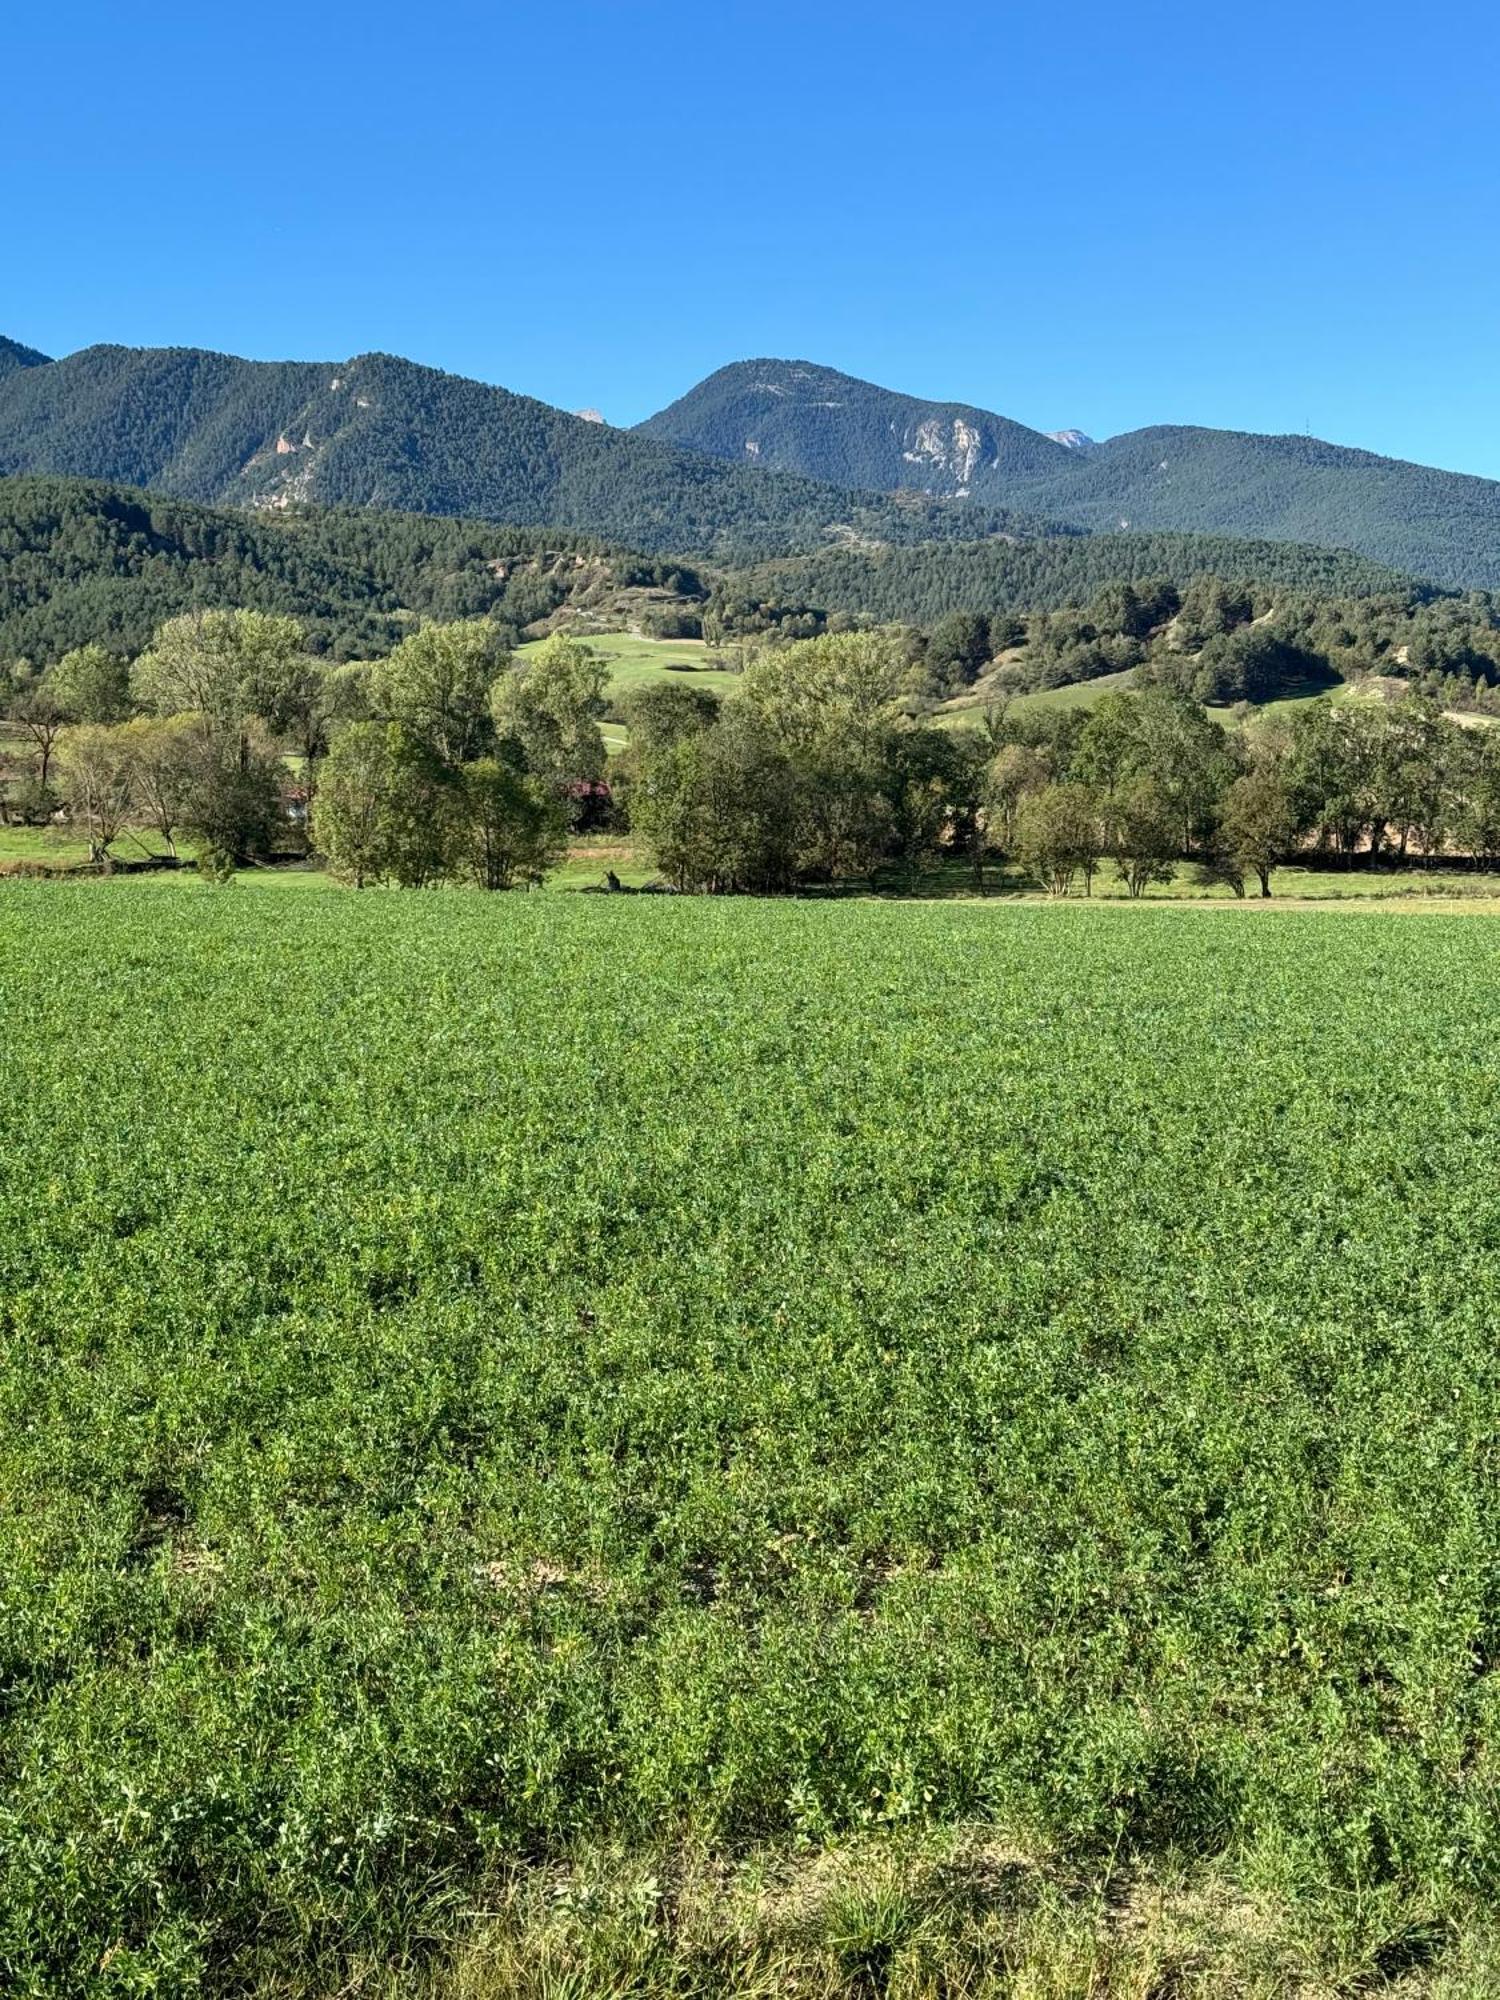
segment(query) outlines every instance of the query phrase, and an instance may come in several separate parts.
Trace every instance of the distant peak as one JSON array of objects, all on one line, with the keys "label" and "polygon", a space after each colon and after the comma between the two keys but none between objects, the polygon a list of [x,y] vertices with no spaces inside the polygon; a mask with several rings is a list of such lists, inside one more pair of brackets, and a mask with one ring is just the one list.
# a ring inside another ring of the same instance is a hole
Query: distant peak
[{"label": "distant peak", "polygon": [[1049,438],[1069,450],[1085,454],[1097,449],[1096,441],[1082,430],[1071,428],[1045,433]]},{"label": "distant peak", "polygon": [[601,412],[595,408],[589,407],[574,411],[573,415],[586,422],[603,425],[606,421]]}]

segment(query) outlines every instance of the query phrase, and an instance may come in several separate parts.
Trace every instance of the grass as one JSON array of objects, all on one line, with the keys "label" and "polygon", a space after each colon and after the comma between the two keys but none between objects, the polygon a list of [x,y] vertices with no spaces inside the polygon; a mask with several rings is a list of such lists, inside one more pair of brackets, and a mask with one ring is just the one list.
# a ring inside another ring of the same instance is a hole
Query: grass
[{"label": "grass", "polygon": [[[725,695],[736,694],[741,684],[741,675],[721,665],[722,655],[709,650],[701,640],[656,640],[622,632],[586,636],[586,642],[609,662],[611,671],[607,694],[615,702],[635,688],[662,679],[682,679],[692,686]],[[622,721],[613,718],[600,725],[609,755],[618,755],[628,745],[629,731]],[[517,649],[521,657],[526,656],[544,642],[536,641]]]},{"label": "grass", "polygon": [[[706,647],[701,640],[657,640],[624,633],[585,635],[587,644],[610,663],[608,695],[615,700],[637,687],[665,678],[682,679],[690,685],[726,695],[739,691],[741,675],[722,665],[722,656]],[[606,742],[611,751],[622,749],[629,736],[622,723],[605,724]],[[518,649],[521,658],[536,650],[542,642],[533,642]]]},{"label": "grass", "polygon": [[0,1492],[0,1986],[12,1994],[727,1992],[1106,1994],[1491,1990],[1490,1916],[1500,1884],[1493,1298],[1500,1090],[1484,1052],[1500,935],[1479,922],[1095,909],[303,892],[274,898],[145,882],[0,884]]},{"label": "grass", "polygon": [[[1500,879],[1493,874],[1456,868],[1392,867],[1373,870],[1284,866],[1273,872],[1273,901],[1278,903],[1403,905],[1438,902],[1484,908],[1500,897]],[[840,888],[838,896],[995,901],[1044,900],[1035,882],[1014,862],[988,863],[981,895],[968,862],[950,861],[921,871],[914,881],[904,869],[885,869],[872,884],[856,883]],[[604,887],[606,871],[612,870],[625,888],[638,888],[661,878],[649,855],[626,834],[576,835],[562,864],[548,877],[548,890],[567,892]],[[9,865],[41,864],[49,869],[83,869],[88,845],[63,828],[32,829],[0,827],[0,873]],[[1182,864],[1171,882],[1153,885],[1145,895],[1149,903],[1223,904],[1250,909],[1261,904],[1253,884],[1242,907],[1223,886],[1204,887],[1195,882],[1191,864]],[[333,886],[321,870],[301,865],[278,864],[241,870],[235,879],[247,887],[301,890]],[[155,886],[197,891],[205,886],[189,864],[171,877],[122,871],[110,885],[115,888],[148,881]],[[115,851],[123,863],[164,849],[150,829],[137,829],[118,840]],[[1092,900],[1106,904],[1127,901],[1126,889],[1106,862],[1095,877]],[[191,864],[191,844],[179,844],[184,862]]]}]

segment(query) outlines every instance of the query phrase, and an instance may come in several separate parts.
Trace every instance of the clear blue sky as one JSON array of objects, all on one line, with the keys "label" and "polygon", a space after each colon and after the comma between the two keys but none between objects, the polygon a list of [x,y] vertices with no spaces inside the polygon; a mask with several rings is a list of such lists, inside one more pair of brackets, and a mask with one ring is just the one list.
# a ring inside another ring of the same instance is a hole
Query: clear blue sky
[{"label": "clear blue sky", "polygon": [[758,354],[810,357],[918,394],[970,400],[1046,429],[1075,424],[1101,436],[1160,420],[1297,431],[1500,477],[1500,16],[1492,4],[1070,0],[883,0],[830,6],[825,0],[521,0],[395,8],[327,0],[231,7],[65,3],[18,8],[6,27],[0,330],[56,354],[99,341],[210,346],[261,357],[336,359],[377,347],[630,423],[727,360]]}]

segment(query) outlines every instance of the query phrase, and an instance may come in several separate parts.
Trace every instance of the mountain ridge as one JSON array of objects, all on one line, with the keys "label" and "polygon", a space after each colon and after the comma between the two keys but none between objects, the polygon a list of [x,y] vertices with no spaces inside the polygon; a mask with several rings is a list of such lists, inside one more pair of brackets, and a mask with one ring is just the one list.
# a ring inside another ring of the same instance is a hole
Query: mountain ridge
[{"label": "mountain ridge", "polygon": [[1500,588],[1500,482],[1306,437],[1155,424],[1096,443],[1079,432],[1045,433],[973,404],[916,398],[812,362],[760,358],[728,364],[633,430],[613,427],[505,389],[372,350],[342,362],[251,361],[202,349],[98,345],[54,361],[12,339],[0,341],[0,473],[106,479],[222,507],[358,506],[571,530],[644,551],[738,565],[823,549],[1121,530],[1229,536],[1345,550],[1449,588]]},{"label": "mountain ridge", "polygon": [[727,467],[707,456],[582,419],[536,399],[373,351],[342,362],[257,362],[196,348],[137,349],[103,343],[60,360],[0,372],[0,474],[81,477],[127,484],[210,505],[351,505],[572,529],[650,552],[749,560],[845,539],[899,542],[987,532],[1037,532],[1047,525],[994,511],[981,524],[924,495],[893,498],[754,467]]},{"label": "mountain ridge", "polygon": [[[1500,482],[1293,434],[1274,435],[1187,425],[1154,425],[1096,442],[1080,432],[1041,433],[978,406],[913,398],[814,364],[761,359],[716,371],[637,429],[720,458],[741,456],[750,442],[767,458],[766,442],[751,426],[768,432],[778,469],[810,473],[833,466],[935,497],[997,505],[1060,520],[1088,532],[1129,529],[1248,537],[1346,549],[1452,588],[1500,586]],[[976,446],[972,459],[956,465],[950,453],[912,451],[909,440],[930,428],[938,440],[958,422]],[[836,385],[837,396],[811,392]]]}]

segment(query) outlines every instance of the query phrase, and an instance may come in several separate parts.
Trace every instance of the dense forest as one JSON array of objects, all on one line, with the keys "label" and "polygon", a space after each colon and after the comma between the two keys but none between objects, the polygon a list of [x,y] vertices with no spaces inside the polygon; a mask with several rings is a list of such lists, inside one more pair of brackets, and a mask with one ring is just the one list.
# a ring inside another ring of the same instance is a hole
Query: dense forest
[{"label": "dense forest", "polygon": [[648,551],[742,561],[819,545],[832,532],[893,542],[1031,529],[1038,524],[996,506],[980,514],[928,497],[859,493],[749,466],[736,466],[577,417],[530,398],[377,353],[334,364],[252,362],[202,351],[97,347],[58,361],[0,371],[0,473],[75,476],[143,486],[206,504],[363,506],[579,531]]},{"label": "dense forest", "polygon": [[[846,551],[717,575],[571,533],[367,510],[299,508],[278,512],[221,510],[90,482],[26,478],[0,481],[0,658],[52,661],[91,641],[128,654],[142,650],[163,619],[190,609],[243,607],[288,613],[302,620],[311,650],[341,660],[385,653],[419,621],[488,616],[516,643],[525,630],[567,607],[598,627],[631,615],[665,631],[727,639],[810,636],[834,623],[898,621],[925,628],[952,611],[1043,613],[1090,606],[1113,586],[1173,584],[1180,592],[1204,577],[1231,578],[1258,615],[1290,595],[1345,605],[1402,589],[1405,581],[1358,558],[1300,547],[1174,536],[1114,536],[920,546],[909,551]],[[1142,649],[1059,643],[1031,653],[1033,685],[1056,685],[1139,663]]]},{"label": "dense forest", "polygon": [[1268,436],[1186,427],[1157,427],[1114,438],[1085,454],[1071,455],[1060,476],[1013,482],[1006,489],[1013,504],[1052,513],[1087,529],[1184,530],[1318,544],[1357,551],[1372,559],[1451,587],[1500,587],[1500,483],[1390,459],[1300,436]]},{"label": "dense forest", "polygon": [[973,404],[908,397],[810,363],[764,360],[731,365],[631,432],[588,421],[528,397],[378,353],[339,363],[257,363],[198,350],[95,347],[54,362],[12,341],[0,348],[0,473],[75,476],[145,486],[205,504],[360,506],[562,529],[642,550],[734,566],[844,546],[1118,531],[1243,537],[1340,549],[1450,588],[1500,588],[1500,483],[1406,463],[1312,439],[1164,425],[1078,449]]},{"label": "dense forest", "polygon": [[1163,533],[1114,533],[1019,542],[989,541],[871,551],[836,549],[751,567],[733,580],[737,601],[804,607],[926,624],[953,610],[1045,610],[1086,603],[1107,584],[1169,577],[1181,583],[1201,574],[1238,577],[1257,584],[1339,598],[1390,591],[1409,580],[1393,570],[1354,554],[1302,545]]},{"label": "dense forest", "polygon": [[920,692],[930,701],[992,701],[1130,674],[1136,687],[1161,685],[1202,704],[1224,706],[1325,692],[1341,683],[1403,682],[1449,707],[1494,713],[1500,708],[1500,597],[1485,593],[1443,594],[1422,586],[1371,597],[1329,598],[1205,574],[1182,586],[1164,577],[1145,583],[1112,581],[1086,605],[1030,614],[951,612],[920,636],[924,678]]},{"label": "dense forest", "polygon": [[46,664],[92,641],[129,654],[143,650],[162,620],[193,608],[249,608],[292,614],[303,622],[311,649],[341,659],[386,653],[419,618],[444,620],[485,614],[514,638],[563,604],[606,604],[619,588],[660,588],[692,602],[704,589],[695,572],[682,564],[621,552],[594,538],[558,531],[367,510],[301,508],[277,513],[212,509],[154,494],[81,481],[20,477],[0,482],[0,661],[24,657]]}]

